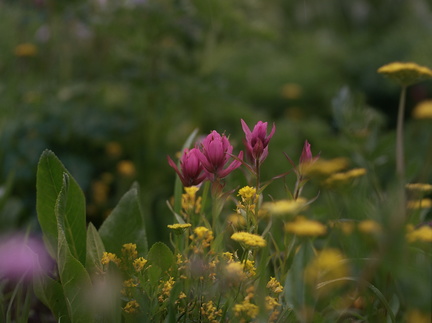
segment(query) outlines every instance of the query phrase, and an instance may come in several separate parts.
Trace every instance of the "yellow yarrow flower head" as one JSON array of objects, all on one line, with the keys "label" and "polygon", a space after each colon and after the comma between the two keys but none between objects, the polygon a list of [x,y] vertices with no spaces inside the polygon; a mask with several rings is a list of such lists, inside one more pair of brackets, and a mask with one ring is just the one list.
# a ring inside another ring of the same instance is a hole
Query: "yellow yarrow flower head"
[{"label": "yellow yarrow flower head", "polygon": [[186,223],[182,224],[176,223],[177,224],[168,225],[166,226],[170,229],[174,231],[174,233],[180,235],[184,233],[186,229],[190,228],[192,225],[190,223]]},{"label": "yellow yarrow flower head", "polygon": [[402,86],[408,86],[422,81],[428,79],[432,78],[432,70],[427,67],[418,65],[418,64],[410,62],[394,62],[385,65],[379,68],[377,72],[385,75],[392,79]]},{"label": "yellow yarrow flower head", "polygon": [[326,226],[319,222],[313,220],[309,220],[302,216],[298,216],[293,222],[289,222],[285,224],[285,231],[300,236],[306,236],[313,237],[320,236],[326,234],[327,230]]},{"label": "yellow yarrow flower head", "polygon": [[238,229],[246,226],[246,220],[244,216],[240,214],[234,213],[227,217],[227,223],[229,227],[234,227],[232,228]]},{"label": "yellow yarrow flower head", "polygon": [[262,209],[268,212],[272,215],[276,216],[289,215],[297,215],[300,211],[305,209],[307,205],[307,200],[301,197],[296,200],[283,200],[272,202],[267,202],[263,204]]},{"label": "yellow yarrow flower head", "polygon": [[347,158],[339,157],[341,158],[336,158],[328,160],[325,160],[321,158],[317,160],[312,163],[306,163],[303,167],[302,172],[310,177],[326,177],[330,175],[341,171],[347,168],[349,163]]},{"label": "yellow yarrow flower head", "polygon": [[38,50],[36,46],[34,44],[30,43],[23,43],[16,46],[14,52],[16,56],[21,57],[29,57],[34,56],[37,54]]},{"label": "yellow yarrow flower head", "polygon": [[332,187],[339,186],[341,186],[349,183],[354,179],[358,177],[362,176],[366,174],[366,169],[362,168],[356,168],[346,172],[342,172],[333,174],[324,181],[324,185]]},{"label": "yellow yarrow flower head", "polygon": [[426,100],[417,104],[414,109],[412,113],[413,118],[416,119],[432,119],[432,100]]},{"label": "yellow yarrow flower head", "polygon": [[370,234],[377,234],[381,232],[381,225],[377,222],[373,220],[367,219],[368,220],[364,220],[358,223],[358,230],[363,233]]},{"label": "yellow yarrow flower head", "polygon": [[132,300],[127,303],[123,309],[126,313],[131,314],[137,313],[139,308],[139,305],[136,300]]},{"label": "yellow yarrow flower head", "polygon": [[120,265],[120,260],[114,253],[104,252],[103,253],[101,260],[101,264],[103,265],[107,265],[111,262],[115,263],[117,266]]},{"label": "yellow yarrow flower head", "polygon": [[238,242],[248,249],[251,248],[258,248],[265,247],[266,243],[265,239],[258,235],[246,232],[235,232],[231,237],[231,239]]},{"label": "yellow yarrow flower head", "polygon": [[238,194],[241,198],[243,203],[255,203],[256,195],[256,188],[248,186],[245,186],[238,191]]},{"label": "yellow yarrow flower head", "polygon": [[338,249],[324,249],[306,266],[304,278],[307,283],[314,284],[339,278],[344,277],[348,275],[348,267],[345,261],[343,256]]},{"label": "yellow yarrow flower head", "polygon": [[419,200],[414,200],[408,201],[407,205],[408,209],[427,209],[432,208],[432,199],[428,198],[424,198]]},{"label": "yellow yarrow flower head", "polygon": [[432,242],[432,227],[428,225],[424,225],[420,227],[407,233],[406,237],[409,242],[421,241],[426,242]]},{"label": "yellow yarrow flower head", "polygon": [[418,193],[427,193],[432,192],[432,186],[431,184],[419,183],[408,183],[410,184],[406,184],[406,188],[410,191]]}]

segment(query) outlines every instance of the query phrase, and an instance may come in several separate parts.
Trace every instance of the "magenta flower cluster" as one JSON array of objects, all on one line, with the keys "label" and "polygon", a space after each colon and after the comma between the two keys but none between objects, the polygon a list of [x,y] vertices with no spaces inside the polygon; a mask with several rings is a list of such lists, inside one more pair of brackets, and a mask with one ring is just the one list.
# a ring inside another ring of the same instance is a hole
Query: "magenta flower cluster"
[{"label": "magenta flower cluster", "polygon": [[[233,155],[233,147],[226,136],[213,130],[205,139],[194,148],[190,149],[185,149],[180,159],[180,167],[178,167],[172,159],[168,156],[168,164],[175,170],[184,186],[186,187],[194,185],[198,185],[205,180],[215,181],[225,177],[244,163],[242,150],[237,156]],[[271,131],[267,136],[267,122],[259,121],[254,127],[252,132],[245,122],[241,119],[242,128],[245,134],[245,143],[247,158],[255,165],[260,165],[266,158],[268,154],[268,145],[275,131],[274,123]],[[230,159],[233,159],[230,164]]]}]

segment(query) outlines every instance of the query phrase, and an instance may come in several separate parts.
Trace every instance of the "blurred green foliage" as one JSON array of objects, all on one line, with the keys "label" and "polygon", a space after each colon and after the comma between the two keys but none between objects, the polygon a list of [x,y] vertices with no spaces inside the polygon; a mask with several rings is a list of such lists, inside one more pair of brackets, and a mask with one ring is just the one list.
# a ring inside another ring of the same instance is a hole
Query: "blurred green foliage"
[{"label": "blurred green foliage", "polygon": [[[347,155],[359,166],[379,167],[382,171],[381,181],[388,179],[392,163],[392,134],[386,134],[386,114],[390,129],[395,119],[398,88],[375,73],[378,67],[393,60],[412,61],[432,67],[431,6],[427,0],[402,1],[379,0],[325,1],[310,0],[297,2],[282,0],[256,1],[204,0],[79,0],[63,2],[52,0],[0,1],[0,182],[2,190],[1,228],[6,229],[35,223],[35,177],[37,160],[45,147],[55,151],[80,184],[87,196],[88,214],[97,225],[136,178],[142,189],[142,203],[149,220],[157,229],[172,220],[164,201],[171,195],[174,172],[166,165],[166,154],[173,156],[193,129],[198,127],[204,135],[213,129],[230,134],[237,150],[243,149],[240,117],[250,124],[260,120],[277,123],[277,130],[270,151],[286,151],[295,161],[306,138],[315,150],[328,157]],[[274,176],[274,170],[285,172],[291,167],[281,153],[268,158],[262,176]],[[432,92],[430,84],[423,83],[410,89],[408,109]],[[343,86],[347,86],[364,95],[351,117],[343,114],[345,107],[355,106]],[[418,148],[409,147],[411,175],[425,157]],[[429,141],[422,130],[413,126],[409,131],[426,150]],[[358,138],[355,131],[371,130],[372,137]],[[162,235],[155,230],[148,239],[155,242]],[[368,105],[381,110],[383,115],[370,108],[361,109]]]}]

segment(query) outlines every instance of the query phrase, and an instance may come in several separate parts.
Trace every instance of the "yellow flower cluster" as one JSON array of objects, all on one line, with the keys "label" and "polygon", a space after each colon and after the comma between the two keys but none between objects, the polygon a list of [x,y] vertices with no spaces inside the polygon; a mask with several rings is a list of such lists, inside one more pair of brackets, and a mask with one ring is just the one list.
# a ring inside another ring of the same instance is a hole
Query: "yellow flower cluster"
[{"label": "yellow flower cluster", "polygon": [[408,183],[410,184],[406,184],[406,188],[410,191],[422,193],[425,193],[432,192],[432,186],[431,184],[419,183]]},{"label": "yellow flower cluster", "polygon": [[318,254],[306,268],[304,273],[305,281],[311,284],[315,284],[321,282],[335,279],[347,276],[348,272],[348,268],[346,263],[342,255],[339,250],[333,249],[324,249]]},{"label": "yellow flower cluster", "polygon": [[210,323],[215,323],[219,322],[218,317],[222,317],[222,311],[220,308],[219,311],[215,305],[214,305],[213,301],[209,301],[207,302],[202,304],[201,309],[201,315],[207,319]]},{"label": "yellow flower cluster", "polygon": [[259,312],[259,307],[252,303],[251,304],[249,299],[246,299],[241,303],[234,306],[233,310],[236,317],[246,316],[248,319],[252,319],[256,318]]},{"label": "yellow flower cluster", "polygon": [[269,281],[266,286],[272,293],[278,294],[283,292],[283,288],[279,281],[277,281],[275,277],[271,277]]},{"label": "yellow flower cluster", "polygon": [[201,226],[194,228],[194,234],[193,234],[189,237],[194,243],[193,250],[194,248],[194,253],[201,253],[203,252],[205,248],[209,247],[214,238],[213,233],[212,231],[205,227]]},{"label": "yellow flower cluster", "polygon": [[185,219],[189,219],[190,216],[194,214],[199,214],[201,211],[201,204],[202,198],[200,197],[197,198],[196,193],[198,192],[199,188],[198,186],[189,186],[191,187],[186,187],[184,188],[185,192],[182,196],[182,214]]},{"label": "yellow flower cluster", "polygon": [[237,229],[244,227],[246,224],[246,220],[244,216],[240,214],[236,213],[233,213],[228,216],[226,221],[227,221],[228,226]]},{"label": "yellow flower cluster", "polygon": [[136,244],[132,243],[127,243],[122,246],[122,251],[121,249],[122,255],[122,257],[126,262],[127,260],[132,261],[137,258],[138,253],[137,252],[137,248]]},{"label": "yellow flower cluster", "polygon": [[432,100],[425,100],[417,104],[413,110],[412,114],[413,118],[418,119],[432,119]]},{"label": "yellow flower cluster", "polygon": [[387,76],[395,81],[399,84],[403,86],[408,86],[422,81],[427,79],[432,78],[432,70],[427,67],[418,65],[418,64],[410,62],[393,62],[383,66],[378,69],[378,73],[383,74]]},{"label": "yellow flower cluster", "polygon": [[348,183],[355,178],[362,176],[366,174],[366,169],[362,168],[356,168],[345,172],[341,172],[330,175],[330,177],[325,180],[323,184],[332,187],[346,184]]},{"label": "yellow flower cluster", "polygon": [[134,269],[135,267],[135,271],[138,272],[142,271],[144,267],[147,263],[148,262],[145,258],[141,257],[138,257],[140,258],[135,259],[133,263]]},{"label": "yellow flower cluster", "polygon": [[267,202],[263,204],[262,209],[266,211],[275,216],[290,215],[296,215],[307,206],[307,200],[303,198],[299,198],[296,200],[283,200],[272,202]]},{"label": "yellow flower cluster", "polygon": [[347,168],[349,163],[346,158],[340,157],[341,158],[336,158],[329,160],[325,160],[321,158],[313,162],[305,163],[302,167],[302,173],[309,176],[314,177],[320,177],[324,176],[325,177],[330,175],[341,171]]},{"label": "yellow flower cluster", "polygon": [[241,214],[241,210],[245,210],[246,212],[250,212],[255,213],[256,204],[258,200],[258,196],[256,190],[256,188],[248,186],[245,186],[238,191],[238,195],[241,197],[241,201],[237,205],[237,212]]},{"label": "yellow flower cluster", "polygon": [[118,267],[119,266],[121,261],[120,260],[114,253],[104,252],[103,253],[101,260],[101,264],[103,265],[107,265],[111,262],[115,263]]},{"label": "yellow flower cluster", "polygon": [[407,207],[409,208],[407,209],[425,209],[432,208],[432,199],[428,198],[422,198],[424,199],[408,201]]},{"label": "yellow flower cluster", "polygon": [[358,223],[358,230],[363,233],[370,234],[377,234],[381,232],[382,230],[381,225],[377,222],[373,220],[367,219],[368,220],[364,220]]},{"label": "yellow flower cluster", "polygon": [[182,224],[176,223],[177,224],[168,225],[166,226],[170,229],[174,231],[174,233],[180,235],[184,233],[186,229],[190,228],[192,225],[190,223],[186,223]]},{"label": "yellow flower cluster", "polygon": [[421,241],[426,242],[432,242],[432,227],[425,225],[414,230],[412,229],[407,233],[406,237],[409,242]]},{"label": "yellow flower cluster", "polygon": [[160,287],[161,291],[160,295],[158,296],[158,300],[159,302],[163,302],[167,300],[169,298],[170,294],[171,291],[175,283],[175,281],[173,277],[171,277],[166,281],[161,281],[161,283]]},{"label": "yellow flower cluster", "polygon": [[313,220],[309,220],[302,216],[298,216],[295,221],[286,223],[284,228],[286,232],[292,233],[301,236],[310,236],[312,237],[324,235],[327,231],[326,226],[319,222]]},{"label": "yellow flower cluster", "polygon": [[258,235],[249,233],[247,232],[235,232],[231,237],[231,239],[240,243],[246,248],[258,248],[265,247],[266,243],[265,239]]},{"label": "yellow flower cluster", "polygon": [[136,300],[132,300],[128,302],[123,309],[126,313],[131,314],[137,313],[139,308],[139,305]]}]

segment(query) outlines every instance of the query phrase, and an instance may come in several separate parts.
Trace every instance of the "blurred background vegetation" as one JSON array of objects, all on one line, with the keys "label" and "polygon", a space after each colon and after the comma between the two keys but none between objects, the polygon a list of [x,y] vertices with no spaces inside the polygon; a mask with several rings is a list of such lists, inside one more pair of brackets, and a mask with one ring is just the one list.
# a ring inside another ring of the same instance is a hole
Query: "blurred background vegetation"
[{"label": "blurred background vegetation", "polygon": [[[377,171],[379,175],[375,180],[383,185],[393,177],[394,129],[399,91],[397,86],[376,73],[377,68],[392,61],[410,61],[432,67],[432,5],[428,0],[339,0],[325,1],[313,0],[291,1],[287,0],[247,1],[217,0],[0,0],[0,227],[2,231],[29,226],[37,227],[35,212],[35,176],[38,159],[45,148],[53,150],[78,181],[87,196],[88,219],[98,226],[134,180],[139,182],[148,223],[155,229],[148,233],[150,242],[166,238],[165,224],[172,222],[172,216],[165,203],[172,196],[175,173],[166,163],[166,155],[175,156],[189,134],[197,127],[203,135],[214,129],[229,134],[236,151],[243,149],[240,117],[252,127],[258,120],[276,122],[276,133],[270,145],[270,155],[263,167],[263,178],[268,179],[291,168],[282,151],[297,161],[305,138],[312,142],[312,151],[325,157],[348,156],[354,165]],[[407,111],[407,139],[417,144],[407,146],[408,176],[412,179],[430,181],[431,146],[430,123],[411,120],[410,114],[415,105],[432,94],[431,81],[409,88]],[[284,195],[281,182],[269,192],[277,198]]]}]

